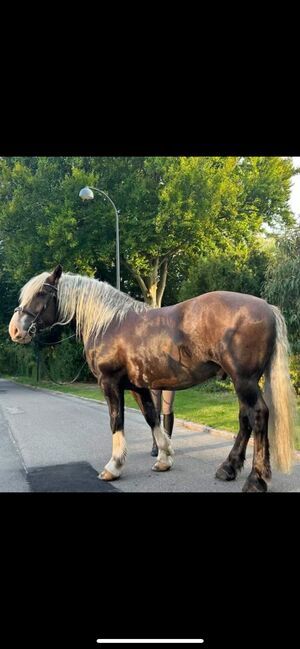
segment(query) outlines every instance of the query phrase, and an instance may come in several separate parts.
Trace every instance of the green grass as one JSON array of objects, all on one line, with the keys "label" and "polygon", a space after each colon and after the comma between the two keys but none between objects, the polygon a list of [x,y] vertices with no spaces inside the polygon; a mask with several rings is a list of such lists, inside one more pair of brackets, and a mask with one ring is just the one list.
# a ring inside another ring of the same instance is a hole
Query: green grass
[{"label": "green grass", "polygon": [[[178,418],[210,426],[210,427],[235,433],[238,431],[238,403],[236,395],[233,391],[225,391],[226,383],[223,391],[212,392],[212,387],[208,384],[199,387],[177,392],[175,399],[175,416]],[[39,387],[80,396],[105,401],[104,396],[102,391],[94,384],[79,383],[64,385],[63,386],[40,380]],[[296,433],[296,448],[300,451],[300,397],[297,401],[298,421]],[[130,393],[126,391],[125,396],[125,402],[127,406],[138,409],[138,405]],[[18,382],[31,385],[36,386],[36,380],[22,377],[8,377]]]}]

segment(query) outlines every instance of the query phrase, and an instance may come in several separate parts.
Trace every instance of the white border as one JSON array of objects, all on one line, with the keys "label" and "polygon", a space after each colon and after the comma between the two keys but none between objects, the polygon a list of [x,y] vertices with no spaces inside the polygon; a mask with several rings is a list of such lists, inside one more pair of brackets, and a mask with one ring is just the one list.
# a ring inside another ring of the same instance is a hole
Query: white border
[{"label": "white border", "polygon": [[136,644],[140,643],[154,644],[158,643],[167,644],[194,644],[203,643],[205,639],[97,639],[97,643],[120,644]]}]

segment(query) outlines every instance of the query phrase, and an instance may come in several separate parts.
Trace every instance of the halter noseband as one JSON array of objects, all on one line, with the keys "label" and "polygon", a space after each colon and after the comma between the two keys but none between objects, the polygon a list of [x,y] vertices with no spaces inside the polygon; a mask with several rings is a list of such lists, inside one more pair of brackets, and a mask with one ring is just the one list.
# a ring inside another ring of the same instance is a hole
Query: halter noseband
[{"label": "halter noseband", "polygon": [[57,291],[56,287],[45,282],[42,288],[46,286],[50,287],[52,291],[47,291],[48,299],[45,303],[41,310],[36,314],[29,309],[25,309],[24,307],[20,306],[15,308],[13,312],[20,312],[33,317],[33,320],[28,328],[27,333],[32,336],[32,337],[36,335],[38,322],[40,319],[41,313],[47,309],[49,302],[51,297],[56,297]]}]

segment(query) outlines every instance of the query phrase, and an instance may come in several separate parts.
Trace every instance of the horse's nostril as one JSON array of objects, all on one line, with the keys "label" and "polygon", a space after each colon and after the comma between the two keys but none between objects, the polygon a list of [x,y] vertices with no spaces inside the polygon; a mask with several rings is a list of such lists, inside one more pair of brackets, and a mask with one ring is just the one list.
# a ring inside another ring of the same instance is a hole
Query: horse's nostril
[{"label": "horse's nostril", "polygon": [[9,328],[9,332],[12,339],[18,339],[23,338],[19,329],[15,324],[11,323],[10,327]]}]

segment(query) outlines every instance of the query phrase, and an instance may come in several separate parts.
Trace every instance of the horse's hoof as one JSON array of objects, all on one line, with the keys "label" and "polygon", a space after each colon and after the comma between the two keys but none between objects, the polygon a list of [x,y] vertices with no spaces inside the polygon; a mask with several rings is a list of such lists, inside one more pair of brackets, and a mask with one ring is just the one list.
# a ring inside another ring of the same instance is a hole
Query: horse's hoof
[{"label": "horse's hoof", "polygon": [[115,476],[110,472],[105,469],[104,469],[98,477],[99,479],[107,481],[110,481],[118,479],[118,476]]},{"label": "horse's hoof", "polygon": [[252,478],[248,478],[243,487],[242,491],[245,492],[267,492],[267,485],[265,481],[261,478],[257,476]]},{"label": "horse's hoof", "polygon": [[153,446],[151,452],[151,456],[153,457],[157,457],[158,455],[158,448],[157,446]]},{"label": "horse's hoof", "polygon": [[270,467],[268,467],[262,471],[262,476],[265,480],[270,481],[271,481],[272,477],[272,472]]},{"label": "horse's hoof", "polygon": [[160,461],[158,461],[153,465],[152,470],[158,472],[167,471],[171,468],[171,464],[167,464]]},{"label": "horse's hoof", "polygon": [[220,466],[216,472],[215,477],[223,481],[231,481],[235,479],[236,477],[236,472],[234,468],[229,464],[225,463]]}]

